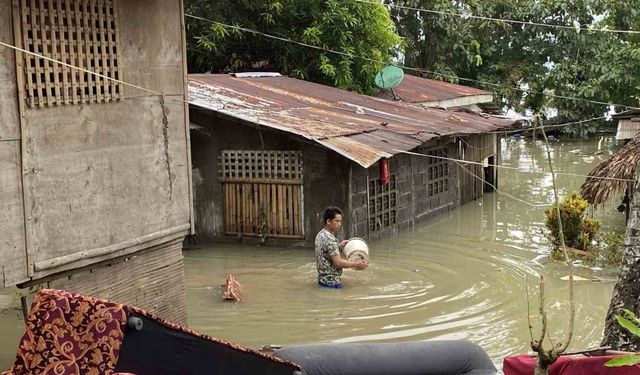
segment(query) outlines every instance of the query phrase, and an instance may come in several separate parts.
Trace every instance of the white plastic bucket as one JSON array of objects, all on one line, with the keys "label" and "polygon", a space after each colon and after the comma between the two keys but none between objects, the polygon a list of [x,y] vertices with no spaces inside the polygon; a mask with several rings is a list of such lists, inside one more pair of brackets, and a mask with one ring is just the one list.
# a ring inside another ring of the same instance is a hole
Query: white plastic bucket
[{"label": "white plastic bucket", "polygon": [[367,243],[363,239],[356,237],[352,237],[349,241],[345,246],[342,251],[345,258],[350,261],[354,261],[360,259],[369,262],[369,251]]}]

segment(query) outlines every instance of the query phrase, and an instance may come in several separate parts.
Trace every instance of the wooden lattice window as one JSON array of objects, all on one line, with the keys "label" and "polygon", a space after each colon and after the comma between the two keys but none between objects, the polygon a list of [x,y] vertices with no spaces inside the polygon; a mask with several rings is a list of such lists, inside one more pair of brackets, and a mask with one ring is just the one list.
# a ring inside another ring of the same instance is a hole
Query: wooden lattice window
[{"label": "wooden lattice window", "polygon": [[448,160],[439,158],[445,156],[444,150],[435,150],[427,153],[427,155],[436,156],[432,158],[428,158],[428,179],[427,188],[428,196],[431,197],[436,196],[442,193],[449,191],[449,169]]},{"label": "wooden lattice window", "polygon": [[[22,46],[28,51],[115,79],[121,79],[118,60],[119,42],[115,0],[13,0],[20,6],[22,37]],[[24,64],[26,101],[30,107],[40,107],[67,104],[116,101],[122,97],[122,84],[114,81],[27,54],[23,54]]]},{"label": "wooden lattice window", "polygon": [[303,176],[302,153],[299,151],[261,151],[239,150],[225,150],[221,152],[220,161],[220,178],[225,179],[278,180],[286,180],[301,181]]},{"label": "wooden lattice window", "polygon": [[387,184],[381,183],[379,179],[369,179],[368,183],[369,197],[369,231],[378,231],[396,224],[397,220],[397,202],[396,175],[392,173],[390,180]]},{"label": "wooden lattice window", "polygon": [[223,150],[219,158],[219,178],[223,186],[225,235],[300,239],[304,238],[303,215],[303,156],[301,151],[262,151],[240,150]]}]

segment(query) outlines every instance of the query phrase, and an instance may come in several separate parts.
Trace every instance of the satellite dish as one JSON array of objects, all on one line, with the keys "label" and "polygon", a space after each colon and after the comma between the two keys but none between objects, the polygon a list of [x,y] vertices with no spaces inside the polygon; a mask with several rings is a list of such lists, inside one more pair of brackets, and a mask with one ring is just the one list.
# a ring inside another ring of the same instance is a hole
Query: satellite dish
[{"label": "satellite dish", "polygon": [[375,83],[379,88],[384,89],[392,89],[398,86],[401,82],[404,76],[404,73],[402,69],[396,66],[385,66],[375,77]]}]

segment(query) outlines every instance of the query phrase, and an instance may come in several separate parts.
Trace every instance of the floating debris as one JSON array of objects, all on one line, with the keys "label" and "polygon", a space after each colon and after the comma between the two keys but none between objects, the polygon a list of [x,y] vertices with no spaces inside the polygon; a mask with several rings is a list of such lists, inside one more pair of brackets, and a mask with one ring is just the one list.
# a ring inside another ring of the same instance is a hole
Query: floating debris
[{"label": "floating debris", "polygon": [[[573,281],[591,281],[591,279],[589,279],[579,276],[574,275],[573,279],[575,280]],[[561,277],[560,280],[567,281],[569,280],[569,275],[568,275]]]},{"label": "floating debris", "polygon": [[229,274],[225,282],[224,286],[223,299],[228,300],[235,300],[236,302],[240,302],[240,293],[239,293],[241,286],[233,276],[233,275]]}]

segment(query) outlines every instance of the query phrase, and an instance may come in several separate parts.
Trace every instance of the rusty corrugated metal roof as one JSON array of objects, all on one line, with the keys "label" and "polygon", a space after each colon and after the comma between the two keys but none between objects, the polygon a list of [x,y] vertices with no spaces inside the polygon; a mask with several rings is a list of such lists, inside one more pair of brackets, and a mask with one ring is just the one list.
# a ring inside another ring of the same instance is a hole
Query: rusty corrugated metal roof
[{"label": "rusty corrugated metal roof", "polygon": [[[419,77],[411,75],[405,75],[402,81],[394,90],[399,99],[405,102],[414,103],[420,103],[433,102],[452,99],[477,96],[481,96],[485,98],[492,97],[492,93],[490,92],[475,88],[447,82]],[[393,95],[388,90],[380,91],[380,97],[385,99],[394,100]]]},{"label": "rusty corrugated metal roof", "polygon": [[616,135],[616,139],[619,140],[634,139],[640,132],[640,118],[637,117],[635,118],[619,119]]},{"label": "rusty corrugated metal roof", "polygon": [[433,138],[448,135],[476,134],[503,129],[514,124],[510,121],[463,112],[421,108],[410,105],[367,96],[318,84],[286,77],[240,78],[224,74],[189,75],[189,104],[228,115],[242,120],[295,134],[319,143],[365,167],[372,165],[383,157],[390,157],[398,152],[410,150]]}]

